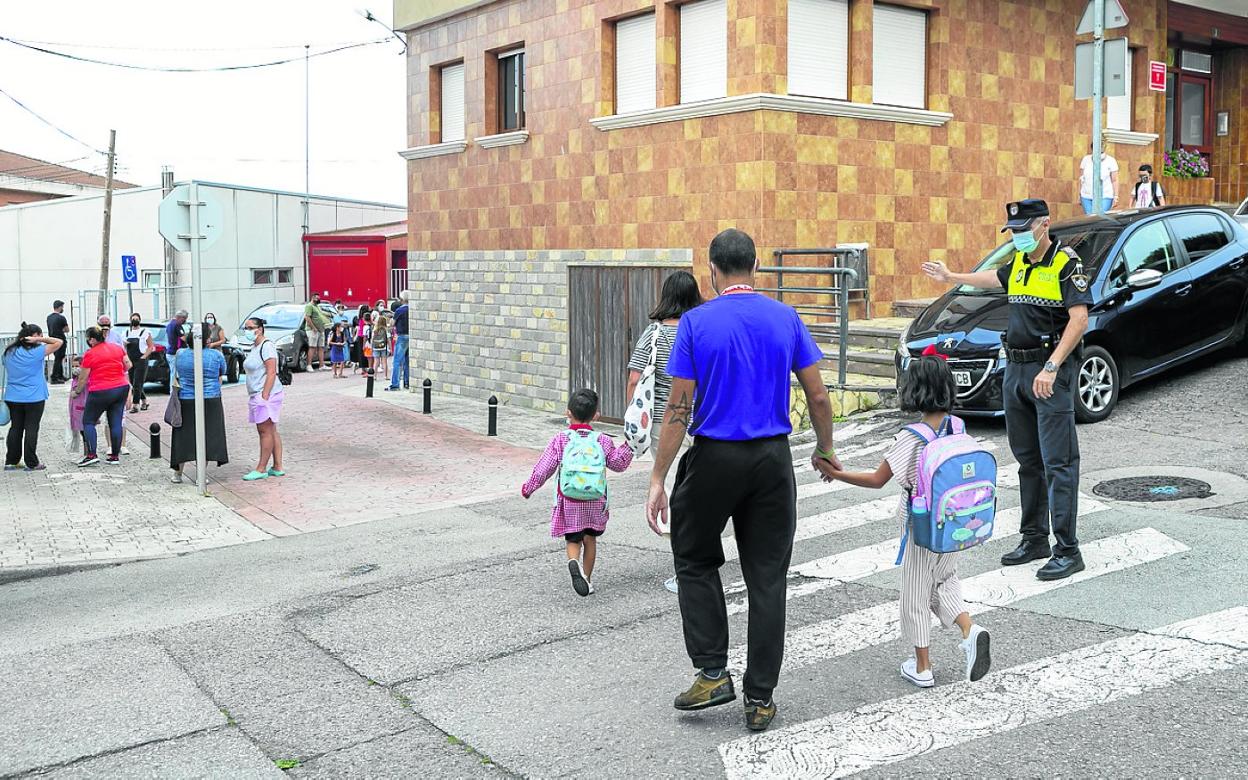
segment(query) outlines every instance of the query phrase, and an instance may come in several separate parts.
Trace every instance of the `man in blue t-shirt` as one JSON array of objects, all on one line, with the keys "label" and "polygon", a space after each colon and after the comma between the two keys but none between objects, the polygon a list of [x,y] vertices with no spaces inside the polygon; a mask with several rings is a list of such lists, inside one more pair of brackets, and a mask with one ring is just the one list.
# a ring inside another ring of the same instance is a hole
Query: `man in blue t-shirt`
[{"label": "man in blue t-shirt", "polygon": [[393,320],[395,336],[394,361],[391,376],[391,384],[385,389],[396,392],[399,388],[400,370],[402,373],[402,384],[406,390],[409,386],[410,368],[408,360],[409,342],[409,306],[407,300],[408,293],[404,291],[393,313]]},{"label": "man in blue t-shirt", "polygon": [[656,534],[669,519],[665,480],[687,430],[696,441],[679,463],[671,504],[671,539],[686,648],[698,673],[692,687],[674,700],[677,710],[697,710],[735,700],[735,691],[727,667],[728,621],[719,569],[725,562],[720,536],[731,516],[750,603],[747,668],[743,682],[747,728],[765,730],[777,711],[771,695],[778,681],[784,646],[787,577],[796,525],[796,483],[789,443],[791,376],[796,374],[805,394],[818,441],[811,465],[825,478],[841,467],[832,450],[832,409],[819,367],[823,354],[794,309],[753,291],[758,264],[754,242],[747,234],[733,228],[719,233],[710,245],[711,282],[719,297],[683,315],[667,367],[673,383],[652,475],[646,515]]}]

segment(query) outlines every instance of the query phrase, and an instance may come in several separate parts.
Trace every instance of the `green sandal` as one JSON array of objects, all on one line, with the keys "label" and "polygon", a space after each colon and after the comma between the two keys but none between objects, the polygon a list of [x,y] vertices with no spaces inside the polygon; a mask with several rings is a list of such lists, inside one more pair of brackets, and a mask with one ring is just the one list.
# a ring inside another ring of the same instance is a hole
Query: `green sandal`
[{"label": "green sandal", "polygon": [[266,472],[262,472],[253,470],[241,478],[245,481],[254,481],[267,478],[270,475]]},{"label": "green sandal", "polygon": [[269,468],[267,472],[268,476],[275,477],[281,477],[285,476],[286,472],[282,470],[280,470],[273,468]]}]

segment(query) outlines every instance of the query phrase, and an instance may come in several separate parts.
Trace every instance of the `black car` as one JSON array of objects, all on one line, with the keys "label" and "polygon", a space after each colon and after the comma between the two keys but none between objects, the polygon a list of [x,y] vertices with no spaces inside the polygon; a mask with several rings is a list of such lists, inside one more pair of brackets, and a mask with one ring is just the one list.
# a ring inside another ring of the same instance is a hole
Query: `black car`
[{"label": "black car", "polygon": [[[1123,388],[1216,349],[1248,346],[1248,233],[1238,217],[1212,207],[1178,206],[1118,212],[1055,224],[1050,232],[1063,244],[1073,248],[1083,260],[1093,298],[1078,376],[1076,415],[1080,422],[1099,422],[1110,415]],[[1005,361],[1001,343],[1008,318],[1005,292],[960,285],[935,301],[903,332],[895,360],[899,379],[910,359],[932,343],[949,358],[959,389],[957,412],[964,415],[1001,416]],[[993,270],[1013,260],[1013,244],[1005,243],[988,255],[974,270]]]},{"label": "black car", "polygon": [[[169,346],[166,328],[166,323],[155,323],[145,322],[140,324],[151,333],[156,349],[148,360],[147,382],[159,385],[164,393],[169,393],[170,375],[166,354]],[[232,384],[237,382],[242,372],[242,363],[246,355],[228,343],[221,348],[227,364],[227,381]]]}]

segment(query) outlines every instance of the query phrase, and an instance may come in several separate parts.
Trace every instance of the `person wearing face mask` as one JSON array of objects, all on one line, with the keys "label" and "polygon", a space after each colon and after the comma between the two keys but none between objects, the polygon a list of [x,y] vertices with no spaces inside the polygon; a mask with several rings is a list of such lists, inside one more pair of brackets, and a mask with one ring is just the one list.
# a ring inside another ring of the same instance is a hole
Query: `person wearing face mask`
[{"label": "person wearing face mask", "polygon": [[155,350],[154,339],[148,330],[141,325],[141,316],[137,313],[132,313],[129,327],[125,334],[124,343],[131,366],[129,372],[129,379],[131,386],[131,413],[149,409],[145,392],[145,385],[149,359]]},{"label": "person wearing face mask", "polygon": [[[1007,439],[1018,462],[1022,505],[1021,544],[1001,559],[1003,565],[1019,565],[1049,557],[1036,573],[1039,580],[1060,580],[1086,568],[1079,551],[1076,528],[1080,460],[1074,414],[1074,394],[1077,389],[1078,352],[1088,321],[1089,281],[1080,258],[1072,249],[1053,241],[1049,234],[1050,214],[1044,200],[1029,199],[1007,204],[1007,221],[1001,232],[1010,231],[1015,250],[1011,261],[998,269],[971,273],[952,273],[940,262],[924,263],[923,271],[938,282],[1007,289],[1009,321],[1004,343],[1008,361],[1003,386]],[[1056,543],[1051,549],[1049,541],[1050,526]]]},{"label": "person wearing face mask", "polygon": [[214,313],[208,313],[204,319],[204,324],[207,328],[209,336],[205,342],[205,348],[220,351],[226,340],[226,335],[224,330],[219,324]]},{"label": "person wearing face mask", "polygon": [[1165,206],[1166,202],[1165,194],[1160,185],[1153,177],[1153,170],[1151,164],[1141,164],[1138,170],[1138,180],[1133,191],[1132,205],[1136,208],[1147,208]]}]

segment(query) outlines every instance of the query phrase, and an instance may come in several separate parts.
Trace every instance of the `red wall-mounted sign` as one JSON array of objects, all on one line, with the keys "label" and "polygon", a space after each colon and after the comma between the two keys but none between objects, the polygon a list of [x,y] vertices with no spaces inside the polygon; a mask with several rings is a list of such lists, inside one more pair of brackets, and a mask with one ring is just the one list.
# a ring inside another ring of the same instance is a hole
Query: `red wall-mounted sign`
[{"label": "red wall-mounted sign", "polygon": [[1150,90],[1162,92],[1166,92],[1166,84],[1167,70],[1165,62],[1150,61],[1149,66],[1149,86]]}]

